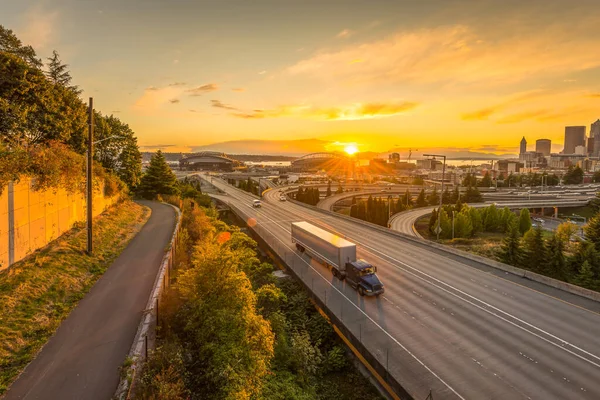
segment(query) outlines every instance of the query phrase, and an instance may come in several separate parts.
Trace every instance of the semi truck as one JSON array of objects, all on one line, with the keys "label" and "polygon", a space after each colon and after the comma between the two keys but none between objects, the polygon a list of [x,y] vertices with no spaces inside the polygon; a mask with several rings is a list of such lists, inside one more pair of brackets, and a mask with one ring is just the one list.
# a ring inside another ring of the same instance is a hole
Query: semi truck
[{"label": "semi truck", "polygon": [[376,274],[377,268],[366,261],[357,258],[356,244],[307,222],[303,221],[292,223],[291,235],[292,241],[300,252],[308,254],[312,258],[323,264],[332,271],[333,275],[341,280],[346,280],[348,284],[358,291],[361,296],[376,296],[384,293],[384,286]]}]

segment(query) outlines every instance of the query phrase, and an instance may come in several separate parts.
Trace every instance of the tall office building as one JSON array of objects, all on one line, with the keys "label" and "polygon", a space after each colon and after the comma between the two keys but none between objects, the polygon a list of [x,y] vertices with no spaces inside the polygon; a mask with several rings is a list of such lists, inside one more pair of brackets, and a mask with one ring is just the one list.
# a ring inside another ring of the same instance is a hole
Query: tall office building
[{"label": "tall office building", "polygon": [[591,135],[589,136],[594,138],[594,145],[592,153],[592,156],[596,157],[600,157],[600,119],[597,120],[597,121],[591,124],[590,134]]},{"label": "tall office building", "polygon": [[577,146],[586,146],[586,126],[570,126],[565,128],[565,134],[563,154],[574,154]]},{"label": "tall office building", "polygon": [[523,137],[520,143],[520,153],[518,154],[522,154],[526,153],[527,149],[527,142],[525,138],[526,137]]},{"label": "tall office building", "polygon": [[545,156],[550,156],[551,152],[551,140],[547,139],[539,139],[537,140],[536,141],[536,152],[541,153]]}]

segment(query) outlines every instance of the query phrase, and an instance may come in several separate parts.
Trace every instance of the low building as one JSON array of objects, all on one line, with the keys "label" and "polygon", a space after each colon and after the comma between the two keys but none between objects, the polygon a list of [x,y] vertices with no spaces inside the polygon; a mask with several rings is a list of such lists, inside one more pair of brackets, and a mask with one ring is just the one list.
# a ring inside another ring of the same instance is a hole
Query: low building
[{"label": "low building", "polygon": [[504,173],[506,175],[512,173],[516,173],[520,172],[522,165],[521,163],[513,160],[498,160],[495,166],[495,167],[500,173]]},{"label": "low building", "polygon": [[181,170],[198,170],[221,171],[233,171],[234,169],[244,165],[240,161],[232,159],[224,153],[209,151],[205,151],[188,155],[179,160],[179,166]]},{"label": "low building", "polygon": [[442,162],[438,160],[432,159],[420,159],[422,160],[417,160],[416,163],[418,169],[435,170],[442,167]]}]

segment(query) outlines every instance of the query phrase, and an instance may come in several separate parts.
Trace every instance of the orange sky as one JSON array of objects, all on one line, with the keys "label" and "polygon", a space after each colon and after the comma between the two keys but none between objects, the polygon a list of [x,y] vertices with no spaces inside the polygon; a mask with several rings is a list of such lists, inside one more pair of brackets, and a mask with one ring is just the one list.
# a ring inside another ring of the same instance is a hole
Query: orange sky
[{"label": "orange sky", "polygon": [[529,2],[483,0],[479,1],[334,1],[312,2],[270,1],[191,2],[127,1],[108,0],[98,5],[66,0],[54,5],[46,1],[25,1],[7,5],[7,20],[2,22],[45,57],[55,48],[69,64],[75,81],[103,112],[116,114],[135,129],[141,145],[183,150],[216,142],[245,139],[281,140],[315,138],[357,144],[361,151],[383,151],[395,147],[457,147],[497,153],[514,152],[522,135],[533,145],[536,138],[550,138],[560,150],[566,125],[589,125],[600,116],[600,15],[597,1],[534,0]]}]

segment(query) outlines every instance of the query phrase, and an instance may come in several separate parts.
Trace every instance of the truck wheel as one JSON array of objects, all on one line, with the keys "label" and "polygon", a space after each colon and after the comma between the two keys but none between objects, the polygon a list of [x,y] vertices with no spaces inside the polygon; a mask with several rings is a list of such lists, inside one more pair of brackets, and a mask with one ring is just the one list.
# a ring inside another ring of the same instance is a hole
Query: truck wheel
[{"label": "truck wheel", "polygon": [[364,296],[365,294],[363,287],[359,286],[358,288],[358,292],[360,296]]},{"label": "truck wheel", "polygon": [[300,244],[296,243],[296,245],[297,249],[301,252],[304,252],[304,249]]}]

